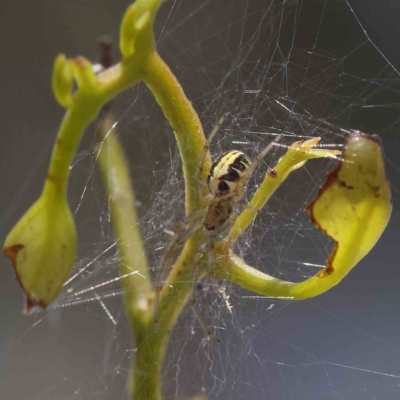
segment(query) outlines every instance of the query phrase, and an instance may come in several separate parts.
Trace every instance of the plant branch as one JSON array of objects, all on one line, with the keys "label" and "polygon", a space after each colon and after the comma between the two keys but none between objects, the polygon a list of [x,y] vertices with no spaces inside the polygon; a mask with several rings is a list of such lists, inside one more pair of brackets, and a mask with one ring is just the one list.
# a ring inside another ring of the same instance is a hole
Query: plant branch
[{"label": "plant branch", "polygon": [[[159,332],[150,321],[148,328],[146,340],[140,345],[134,367],[134,383],[131,387],[133,399],[145,398],[157,400],[161,398],[160,380],[161,368],[164,359],[166,343],[171,329],[188,300],[193,280],[193,272],[192,265],[199,246],[199,235],[194,235],[185,245],[183,250],[167,279],[160,294],[159,303]],[[187,98],[177,80],[169,68],[156,52],[149,59],[146,70],[143,74],[143,80],[152,92],[174,131],[182,160],[186,198],[186,213],[190,214],[200,207],[197,177],[197,169],[205,141],[201,123],[191,103]],[[205,162],[210,163],[209,156]]]},{"label": "plant branch", "polygon": [[343,269],[322,279],[316,275],[300,283],[295,283],[281,280],[264,273],[249,265],[242,259],[235,254],[230,252],[229,256],[224,258],[216,267],[215,272],[216,277],[227,280],[253,292],[269,297],[287,300],[300,300],[317,296],[327,291],[339,283],[349,271],[348,269]]},{"label": "plant branch", "polygon": [[108,115],[100,121],[98,132],[99,145],[97,147],[98,155],[97,160],[100,166],[109,199],[109,203],[112,224],[119,252],[120,274],[124,291],[126,311],[131,324],[136,343],[140,343],[144,334],[144,327],[151,317],[154,294],[152,289],[147,260],[135,207],[135,198],[129,173],[129,169],[124,152],[116,136],[116,132],[113,128],[113,121]]},{"label": "plant branch", "polygon": [[[149,59],[145,73],[143,75],[143,80],[152,92],[165,115],[175,134],[182,161],[185,184],[186,200],[186,213],[189,215],[199,208],[199,198],[197,176],[200,157],[205,143],[205,139],[201,123],[198,116],[191,103],[186,96],[181,86],[170,69],[158,54],[154,53]],[[206,157],[206,165],[209,165],[210,161],[209,157]]]}]

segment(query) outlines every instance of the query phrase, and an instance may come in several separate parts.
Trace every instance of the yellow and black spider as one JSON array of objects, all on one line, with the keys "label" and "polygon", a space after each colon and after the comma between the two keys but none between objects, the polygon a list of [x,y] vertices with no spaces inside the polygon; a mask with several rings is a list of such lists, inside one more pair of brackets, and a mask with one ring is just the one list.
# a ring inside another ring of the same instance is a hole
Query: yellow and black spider
[{"label": "yellow and black spider", "polygon": [[[175,256],[177,249],[182,245],[196,232],[201,228],[209,240],[201,248],[194,262],[194,276],[190,304],[199,322],[207,335],[218,341],[217,337],[209,330],[196,307],[195,287],[197,282],[197,264],[204,253],[209,252],[210,256],[209,267],[209,272],[212,273],[212,255],[214,244],[225,239],[237,216],[237,211],[250,207],[246,203],[240,202],[244,199],[245,188],[254,170],[263,158],[281,138],[280,135],[262,151],[252,162],[243,152],[235,150],[226,152],[214,161],[209,172],[206,183],[201,179],[202,167],[211,143],[223,121],[223,117],[213,130],[206,142],[201,155],[198,171],[199,193],[202,194],[202,186],[206,184],[210,193],[207,197],[211,198],[208,207],[197,211],[185,218],[184,222],[177,227],[175,235],[165,248],[160,263],[162,267],[166,260],[171,261]],[[156,325],[158,320],[156,298],[154,317]],[[156,292],[160,293],[161,287],[157,287]]]}]

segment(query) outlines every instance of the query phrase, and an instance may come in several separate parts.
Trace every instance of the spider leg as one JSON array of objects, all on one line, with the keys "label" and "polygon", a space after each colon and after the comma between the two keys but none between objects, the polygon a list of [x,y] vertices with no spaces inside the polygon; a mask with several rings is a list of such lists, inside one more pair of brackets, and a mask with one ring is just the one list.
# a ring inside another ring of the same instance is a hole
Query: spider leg
[{"label": "spider leg", "polygon": [[159,329],[159,317],[158,319],[159,313],[159,301],[160,293],[162,289],[162,286],[156,286],[155,289],[155,294],[153,308],[153,320],[155,327],[156,331],[160,330]]},{"label": "spider leg", "polygon": [[203,318],[199,312],[196,306],[196,296],[195,292],[196,288],[196,285],[198,281],[199,269],[198,267],[200,259],[200,254],[199,252],[195,259],[193,276],[192,287],[190,298],[190,305],[196,318],[207,335],[208,336],[215,341],[219,343],[220,343],[220,341],[216,335],[212,333],[210,329],[207,326]]},{"label": "spider leg", "polygon": [[208,153],[210,146],[211,143],[215,135],[216,134],[223,123],[225,119],[225,118],[223,115],[213,129],[206,142],[203,148],[200,158],[200,160],[198,168],[198,179],[202,173],[204,161],[207,153]]},{"label": "spider leg", "polygon": [[[161,257],[158,269],[162,271],[160,282],[164,282],[164,278],[163,273],[166,269],[164,264],[172,265],[174,255],[180,246],[195,233],[198,229],[202,227],[204,221],[200,220],[196,222],[180,235],[180,234],[176,235],[169,243],[166,247]],[[162,291],[161,290],[156,287],[156,290]],[[163,285],[156,285],[159,286]]]},{"label": "spider leg", "polygon": [[198,167],[197,178],[199,182],[199,192],[200,198],[202,195],[202,186],[208,186],[205,180],[203,179],[202,179],[201,175],[203,171],[204,161],[206,156],[209,151],[210,145],[215,135],[218,131],[220,127],[223,123],[225,119],[225,118],[223,115],[213,129],[207,140],[204,146],[201,154],[199,163]]},{"label": "spider leg", "polygon": [[199,178],[198,177],[198,182],[201,188],[201,186],[203,186],[208,187],[207,182],[205,179]]},{"label": "spider leg", "polygon": [[[185,219],[184,223],[179,224],[176,230],[177,232],[172,239],[167,245],[164,250],[159,263],[159,270],[163,270],[164,265],[165,263],[172,264],[172,259],[175,253],[179,247],[195,233],[198,229],[202,227],[203,223],[203,218],[207,211],[207,209],[203,210],[200,210],[194,213]],[[159,298],[163,285],[157,285],[155,288],[155,294],[153,310],[153,320],[157,331],[159,327],[159,315],[158,311],[159,303]],[[182,231],[187,223],[192,223],[190,222],[195,222],[190,227]],[[162,282],[164,281],[163,277],[159,280]]]},{"label": "spider leg", "polygon": [[235,196],[236,201],[237,200],[241,200],[244,196],[244,187],[245,187],[253,172],[260,162],[271,150],[275,145],[277,143],[281,140],[283,135],[279,135],[260,153],[254,159],[251,164],[246,170],[240,182],[238,182],[237,193]]},{"label": "spider leg", "polygon": [[198,321],[205,332],[210,338],[219,343],[220,343],[220,341],[216,335],[212,333],[205,323],[202,317],[199,313],[196,306],[196,302],[195,298],[192,298],[190,302],[190,305]]},{"label": "spider leg", "polygon": [[279,135],[260,153],[258,154],[252,162],[250,166],[245,172],[244,176],[247,176],[247,180],[251,175],[254,170],[258,165],[261,160],[268,154],[275,145],[277,143],[279,143],[283,136],[284,135]]},{"label": "spider leg", "polygon": [[213,235],[212,242],[211,246],[214,247],[214,244],[224,239],[224,237],[229,231],[232,227],[236,219],[237,215],[234,211],[230,216],[228,220],[220,227],[213,231]]},{"label": "spider leg", "polygon": [[210,238],[210,242],[208,246],[208,267],[209,273],[212,277],[214,274],[214,258],[215,260],[214,253],[214,240]]},{"label": "spider leg", "polygon": [[204,217],[207,213],[208,212],[207,208],[205,208],[194,212],[190,215],[186,217],[185,218],[183,222],[184,223],[179,224],[178,227],[182,225],[185,225],[192,222]]},{"label": "spider leg", "polygon": [[228,219],[224,223],[223,225],[212,231],[212,235],[209,235],[209,240],[206,245],[204,252],[208,252],[208,272],[212,279],[214,275],[214,259],[215,261],[214,253],[214,247],[216,243],[222,240],[222,242],[232,227],[237,216],[235,212],[232,212]]},{"label": "spider leg", "polygon": [[[195,233],[198,229],[202,227],[203,222],[203,218],[207,212],[207,209],[197,211],[186,218],[184,222],[178,225],[176,229],[176,233],[171,240],[166,246],[161,257],[160,262],[160,268],[164,265],[166,258],[170,262],[172,258],[178,247],[179,247]],[[194,222],[190,227],[185,229],[185,225]]]},{"label": "spider leg", "polygon": [[257,209],[248,205],[249,204],[238,202],[233,202],[232,205],[237,209],[242,211],[246,210],[250,210],[255,212],[258,213],[261,211]]}]

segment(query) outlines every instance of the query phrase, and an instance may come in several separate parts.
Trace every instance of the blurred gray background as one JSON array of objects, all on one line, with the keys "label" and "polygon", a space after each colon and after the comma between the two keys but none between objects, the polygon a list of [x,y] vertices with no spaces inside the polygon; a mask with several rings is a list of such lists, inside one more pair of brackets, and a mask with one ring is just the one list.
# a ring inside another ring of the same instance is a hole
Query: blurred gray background
[{"label": "blurred gray background", "polygon": [[[270,126],[272,109],[261,111],[270,103],[251,100],[249,109],[244,91],[263,86],[266,96],[285,96],[286,83],[303,82],[305,87],[293,89],[292,96],[298,105],[339,127],[359,129],[381,135],[394,194],[394,213],[389,227],[374,250],[339,286],[318,298],[294,304],[253,298],[245,301],[251,294],[231,288],[236,308],[233,316],[224,312],[212,293],[202,308],[214,326],[222,325],[222,346],[204,345],[202,333],[188,311],[174,332],[163,378],[168,399],[182,398],[202,392],[210,399],[392,400],[400,397],[400,301],[398,259],[398,191],[400,176],[398,117],[400,108],[399,76],[395,71],[400,65],[398,46],[400,5],[393,1],[302,1],[298,2],[242,1],[164,1],[156,27],[160,39],[159,48],[194,103],[208,131],[222,113],[228,111],[233,115],[258,118],[258,127]],[[60,51],[71,57],[80,54],[96,61],[98,54],[96,40],[100,35],[110,35],[115,41],[115,56],[117,61],[118,27],[128,1],[13,1],[1,0],[0,5],[0,46],[3,55],[0,65],[1,130],[0,163],[0,237],[3,242],[8,231],[39,194],[48,164],[50,153],[63,112],[53,99],[50,83],[53,60]],[[121,295],[103,302],[114,317],[109,318],[99,302],[92,301],[27,317],[22,315],[23,297],[8,260],[0,258],[0,399],[39,400],[124,399],[129,360],[133,353],[121,305]],[[173,137],[151,96],[141,87],[128,91],[113,105],[121,135],[132,163],[132,173],[144,227],[152,221],[158,223],[155,187],[167,179],[171,165],[179,172]],[[91,153],[94,125],[84,138],[72,172],[70,196],[80,235],[80,250],[77,262],[78,270],[92,260],[112,242],[107,220],[106,201]],[[116,262],[111,251],[81,284],[83,288],[116,277]],[[286,82],[280,69],[278,78],[273,78],[273,68],[280,68],[285,57],[301,69],[306,66],[310,77],[288,68],[290,79]],[[309,245],[306,257],[298,245],[291,258],[313,261],[316,247]],[[276,233],[271,247],[286,246],[278,240],[291,230],[275,223]],[[249,257],[263,262],[269,259],[253,253],[268,246],[262,242],[247,250]],[[151,227],[145,234],[151,258],[155,240]],[[292,198],[285,192],[283,203],[298,208]],[[343,137],[332,134],[327,136],[327,142],[342,142]],[[281,271],[293,278],[294,271],[282,264]],[[67,305],[70,299],[64,294],[58,304]],[[311,58],[305,49],[314,51],[322,57]],[[327,253],[322,251],[316,263],[322,262]],[[271,50],[279,40],[280,48],[276,54]],[[172,185],[164,194],[172,198]],[[252,123],[247,121],[240,129],[246,130]],[[298,278],[312,273],[299,271]],[[271,256],[273,262],[282,258]]]}]

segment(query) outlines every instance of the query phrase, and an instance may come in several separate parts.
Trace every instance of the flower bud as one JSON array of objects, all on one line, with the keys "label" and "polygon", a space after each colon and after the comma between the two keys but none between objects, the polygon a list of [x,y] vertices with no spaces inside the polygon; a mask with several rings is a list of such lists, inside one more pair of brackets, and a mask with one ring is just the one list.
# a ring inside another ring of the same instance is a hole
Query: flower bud
[{"label": "flower bud", "polygon": [[76,250],[76,232],[74,223],[66,198],[44,190],[42,195],[31,207],[9,233],[4,245],[4,253],[6,257],[10,258],[16,273],[16,277],[27,296],[27,301],[24,313],[28,314],[34,307],[46,308],[54,301],[68,277],[74,262]]}]

